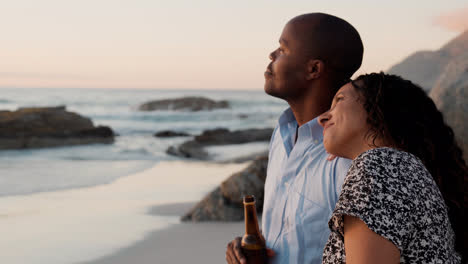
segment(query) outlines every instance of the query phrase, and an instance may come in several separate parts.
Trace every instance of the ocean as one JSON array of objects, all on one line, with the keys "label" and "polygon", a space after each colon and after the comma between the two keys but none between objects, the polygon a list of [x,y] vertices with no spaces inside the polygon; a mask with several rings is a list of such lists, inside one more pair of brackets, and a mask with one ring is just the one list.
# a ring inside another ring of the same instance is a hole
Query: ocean
[{"label": "ocean", "polygon": [[[65,105],[68,110],[90,118],[95,125],[109,126],[118,134],[114,144],[109,145],[101,144],[28,150],[16,150],[0,151],[0,196],[15,195],[91,186],[108,183],[116,179],[147,168],[160,161],[179,159],[164,153],[169,146],[179,144],[189,139],[185,137],[171,138],[157,138],[152,135],[156,132],[166,130],[180,131],[195,135],[207,129],[226,128],[231,130],[274,127],[279,115],[287,106],[284,102],[266,95],[263,91],[236,91],[184,90],[176,91],[170,90],[112,89],[0,89],[0,110],[15,110],[20,107]],[[201,96],[216,100],[228,100],[232,108],[212,111],[186,112],[165,111],[147,112],[136,111],[137,106],[147,101],[170,98],[177,98],[185,96]],[[230,157],[241,156],[253,150],[248,147],[231,148],[227,147],[213,149],[220,160],[226,155]],[[236,149],[240,153],[233,153]]]},{"label": "ocean", "polygon": [[[0,110],[15,110],[20,107],[45,106],[66,106],[67,110],[90,118],[95,125],[110,126],[117,135],[113,144],[96,144],[81,146],[69,146],[53,148],[0,151],[0,248],[0,263],[80,263],[104,256],[141,239],[149,232],[179,222],[178,217],[148,215],[148,211],[153,205],[197,201],[228,176],[242,168],[239,164],[225,165],[209,163],[192,163],[187,159],[166,155],[166,149],[190,139],[190,137],[156,138],[153,133],[164,130],[172,130],[196,135],[207,129],[222,128],[233,130],[253,128],[273,128],[280,114],[287,106],[285,102],[267,95],[262,91],[161,90],[124,89],[0,89]],[[143,112],[137,111],[138,105],[153,100],[183,97],[185,96],[201,96],[216,100],[227,100],[231,107],[227,109],[195,112],[179,112],[169,111]],[[264,151],[268,148],[268,141],[245,144],[210,147],[209,152],[217,162]]]}]

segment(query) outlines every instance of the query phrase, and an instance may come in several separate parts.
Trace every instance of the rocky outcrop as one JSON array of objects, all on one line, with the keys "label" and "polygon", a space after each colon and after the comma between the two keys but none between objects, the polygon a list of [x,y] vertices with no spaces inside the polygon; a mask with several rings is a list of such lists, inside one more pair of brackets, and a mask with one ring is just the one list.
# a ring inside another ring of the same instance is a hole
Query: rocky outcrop
[{"label": "rocky outcrop", "polygon": [[161,131],[154,134],[155,137],[160,137],[164,138],[171,137],[182,137],[191,136],[188,134],[183,132],[179,132],[175,131],[165,130],[166,131]]},{"label": "rocky outcrop", "polygon": [[207,145],[200,144],[200,143],[193,140],[184,143],[178,146],[170,146],[166,151],[167,154],[180,157],[188,158],[192,158],[202,160],[208,160],[209,158],[209,154],[203,148]]},{"label": "rocky outcrop", "polygon": [[263,207],[264,193],[264,185],[266,177],[266,170],[268,162],[267,156],[260,156],[255,159],[247,168],[240,172],[233,174],[218,187],[210,193],[201,201],[197,204],[185,215],[181,219],[184,221],[237,221],[244,219],[242,197],[245,195],[254,195],[257,200],[257,211],[260,213]]},{"label": "rocky outcrop", "polygon": [[464,54],[468,53],[468,30],[467,30],[437,51],[422,51],[414,53],[400,63],[392,67],[388,71],[388,73],[399,75],[416,83],[422,86],[426,91],[430,91],[438,81],[440,75],[445,72],[447,65]]},{"label": "rocky outcrop", "polygon": [[466,104],[468,97],[468,29],[437,51],[426,51],[418,52],[410,56],[401,63],[394,66],[388,72],[399,75],[416,83],[421,85],[430,95],[443,115],[445,120],[453,129],[459,146],[463,149],[465,161],[468,161],[468,105]]},{"label": "rocky outcrop", "polygon": [[269,141],[274,129],[269,128],[261,129],[252,129],[232,131],[232,132],[226,129],[220,128],[221,129],[207,130],[202,133],[202,134],[195,137],[195,141],[206,144],[213,145],[238,144],[259,141]]},{"label": "rocky outcrop", "polygon": [[446,67],[444,71],[439,78],[435,86],[431,91],[430,95],[436,104],[439,110],[443,113],[445,121],[451,126],[454,131],[458,145],[463,149],[465,162],[468,162],[468,96],[468,51],[467,53],[450,62]]},{"label": "rocky outcrop", "polygon": [[199,97],[185,97],[181,98],[171,99],[158,100],[145,103],[139,106],[138,109],[142,111],[172,110],[175,111],[193,111],[210,110],[222,108],[229,108],[229,103],[226,101],[215,101],[207,98]]},{"label": "rocky outcrop", "polygon": [[208,153],[203,148],[207,146],[234,144],[239,144],[260,141],[269,141],[273,131],[273,129],[252,129],[233,131],[232,132],[226,129],[221,128],[217,129],[204,131],[202,134],[197,136],[192,140],[186,142],[177,147],[172,146],[168,148],[166,152],[171,155],[189,158],[194,158],[204,160],[206,160],[210,158]]},{"label": "rocky outcrop", "polygon": [[75,145],[95,143],[112,143],[114,139],[114,133],[110,128],[101,126],[95,127],[90,119],[79,115],[75,113],[66,111],[63,105],[58,107],[43,107],[21,108],[16,111],[0,111],[0,149],[41,148],[68,145]]}]

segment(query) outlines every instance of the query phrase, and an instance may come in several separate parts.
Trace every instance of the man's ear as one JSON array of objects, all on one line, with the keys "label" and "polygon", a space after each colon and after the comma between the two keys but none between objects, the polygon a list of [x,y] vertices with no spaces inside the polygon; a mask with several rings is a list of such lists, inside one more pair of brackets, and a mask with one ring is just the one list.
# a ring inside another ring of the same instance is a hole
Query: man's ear
[{"label": "man's ear", "polygon": [[306,80],[309,80],[316,79],[323,75],[324,74],[325,66],[323,62],[323,61],[315,59],[311,60],[310,59],[307,63],[307,69]]}]

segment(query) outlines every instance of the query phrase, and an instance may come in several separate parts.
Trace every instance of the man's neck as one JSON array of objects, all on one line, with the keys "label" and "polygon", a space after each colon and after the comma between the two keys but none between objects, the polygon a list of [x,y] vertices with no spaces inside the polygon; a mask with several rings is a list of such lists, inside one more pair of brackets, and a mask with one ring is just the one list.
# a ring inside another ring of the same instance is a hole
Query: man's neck
[{"label": "man's neck", "polygon": [[291,109],[297,122],[299,127],[308,122],[319,116],[321,114],[327,110],[325,109],[308,109],[312,107],[310,106],[299,106],[294,104],[290,104]]},{"label": "man's neck", "polygon": [[310,89],[311,92],[303,95],[296,99],[292,100],[287,100],[289,105],[299,126],[301,126],[306,123],[312,120],[329,109],[332,99],[334,95],[330,95],[330,93],[326,92],[319,92],[322,91],[327,91],[326,88],[321,87],[318,89]]}]

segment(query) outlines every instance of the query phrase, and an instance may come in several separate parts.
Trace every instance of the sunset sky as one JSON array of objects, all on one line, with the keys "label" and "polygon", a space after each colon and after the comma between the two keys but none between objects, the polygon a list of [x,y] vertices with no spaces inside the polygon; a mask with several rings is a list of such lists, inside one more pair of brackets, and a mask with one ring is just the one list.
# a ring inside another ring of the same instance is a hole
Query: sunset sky
[{"label": "sunset sky", "polygon": [[214,1],[177,0],[169,1],[147,0],[83,0],[79,1],[59,0],[16,0],[3,2],[0,8],[0,88],[29,87],[66,88],[147,88],[170,89],[263,89],[263,73],[269,61],[268,54],[277,47],[278,39],[285,23],[296,15],[312,12],[325,12],[344,18],[360,32],[365,48],[363,65],[358,73],[386,70],[415,51],[437,49],[468,27],[468,6],[465,0],[415,1],[373,1],[369,0],[341,1],[269,1],[257,0]]}]

